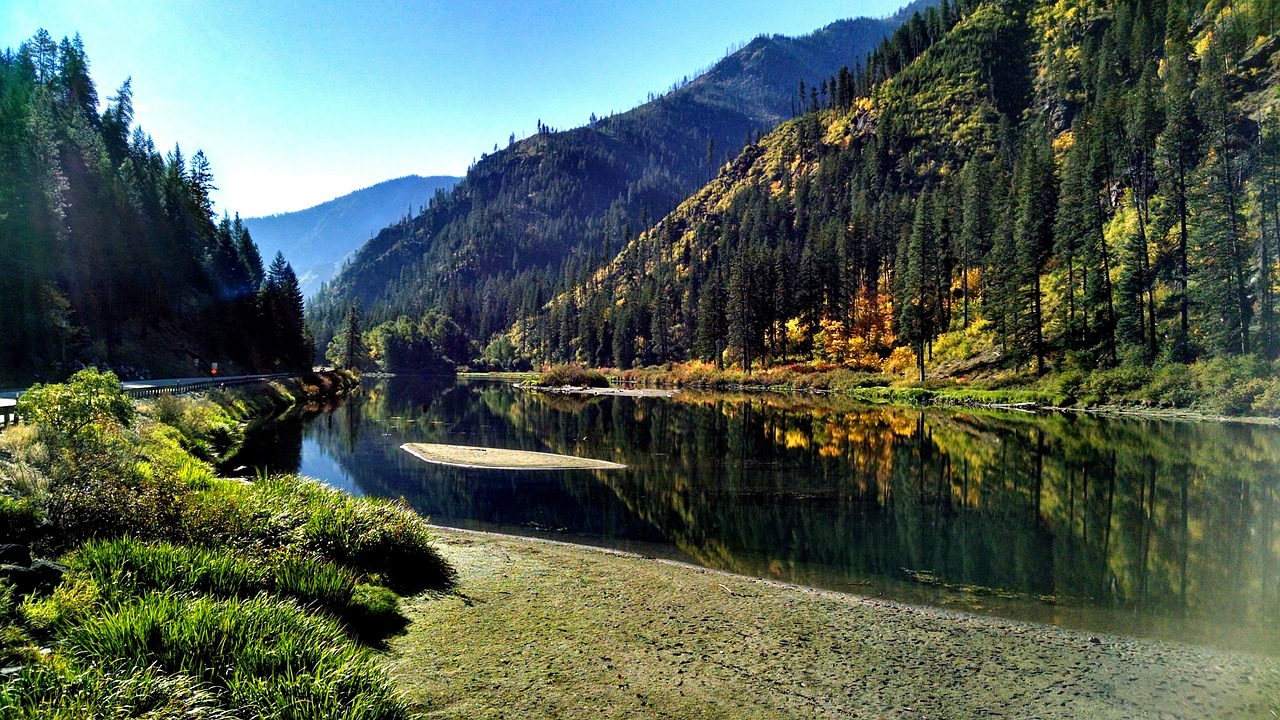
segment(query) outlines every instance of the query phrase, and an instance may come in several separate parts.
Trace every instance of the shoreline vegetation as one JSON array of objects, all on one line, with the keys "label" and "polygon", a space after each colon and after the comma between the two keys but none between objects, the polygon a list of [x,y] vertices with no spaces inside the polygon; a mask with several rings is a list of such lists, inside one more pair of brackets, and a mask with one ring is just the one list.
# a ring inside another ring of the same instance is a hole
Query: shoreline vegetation
[{"label": "shoreline vegetation", "polygon": [[76,374],[66,384],[32,387],[19,402],[29,423],[0,433],[0,720],[96,717],[285,718],[407,718],[409,710],[373,652],[405,624],[399,596],[450,588],[456,573],[438,554],[427,522],[401,502],[354,497],[299,476],[260,476],[252,481],[217,477],[212,463],[234,454],[246,423],[348,392],[358,380],[346,372],[307,374],[293,381],[194,396],[164,397],[136,405],[122,393],[116,376],[90,369]]},{"label": "shoreline vegetation", "polygon": [[[1280,370],[1275,363],[1248,358],[1215,358],[1186,365],[1175,364],[1153,367],[1124,367],[1089,372],[1065,371],[1039,377],[1029,373],[1007,373],[971,378],[957,376],[932,380],[922,384],[889,374],[860,372],[822,364],[791,363],[747,373],[737,369],[719,369],[708,363],[692,362],[623,370],[554,366],[538,376],[522,376],[537,389],[559,384],[584,386],[579,377],[586,372],[626,387],[838,394],[872,402],[924,406],[980,407],[1005,410],[1085,412],[1160,418],[1223,420],[1272,424],[1280,423]],[[564,376],[580,381],[557,383]]]},{"label": "shoreline vegetation", "polygon": [[809,718],[946,717],[1133,718],[1158,717],[1266,718],[1280,711],[1280,664],[1276,659],[1172,643],[1117,637],[915,606],[762,580],[623,552],[513,536],[434,527],[443,557],[460,572],[454,594],[406,600],[407,633],[390,640],[390,671],[411,709],[442,718],[621,718],[638,717]]}]

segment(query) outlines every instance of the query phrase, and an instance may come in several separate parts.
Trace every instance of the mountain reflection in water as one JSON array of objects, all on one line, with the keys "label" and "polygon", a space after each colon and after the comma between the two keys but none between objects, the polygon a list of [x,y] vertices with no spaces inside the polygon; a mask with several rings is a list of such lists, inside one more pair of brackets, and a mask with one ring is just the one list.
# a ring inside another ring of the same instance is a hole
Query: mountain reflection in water
[{"label": "mountain reflection in water", "polygon": [[[399,377],[367,381],[359,395],[321,414],[271,425],[254,438],[235,463],[308,474],[354,493],[404,498],[436,524],[545,536],[675,557],[717,569],[842,591],[1108,632],[1190,641],[1280,655],[1280,428],[1258,425],[1099,418],[1087,416],[907,409],[825,396],[685,392],[673,398],[569,397],[522,393],[501,382]],[[437,442],[561,453],[624,463],[619,471],[480,471],[426,464],[398,449],[403,442]]]}]

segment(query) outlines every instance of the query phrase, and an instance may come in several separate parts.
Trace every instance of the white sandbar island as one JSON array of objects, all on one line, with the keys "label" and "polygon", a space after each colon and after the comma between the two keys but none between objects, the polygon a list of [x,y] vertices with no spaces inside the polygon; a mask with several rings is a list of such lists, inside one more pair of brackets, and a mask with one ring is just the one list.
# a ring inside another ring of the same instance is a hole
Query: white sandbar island
[{"label": "white sandbar island", "polygon": [[407,443],[400,446],[403,450],[426,462],[463,468],[507,470],[608,470],[625,469],[625,465],[606,461],[549,453],[458,445],[425,443]]}]

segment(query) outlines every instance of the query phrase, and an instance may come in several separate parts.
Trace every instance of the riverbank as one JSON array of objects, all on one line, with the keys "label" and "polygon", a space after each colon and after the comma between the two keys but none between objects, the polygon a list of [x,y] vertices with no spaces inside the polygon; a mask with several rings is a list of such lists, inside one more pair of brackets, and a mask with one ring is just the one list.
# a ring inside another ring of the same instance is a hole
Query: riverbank
[{"label": "riverbank", "polygon": [[735,369],[720,370],[702,362],[604,372],[615,382],[629,386],[840,394],[870,402],[925,406],[979,407],[1033,411],[1082,412],[1168,418],[1242,421],[1269,424],[1280,423],[1280,368],[1276,363],[1246,356],[1200,361],[1187,365],[1173,363],[1156,366],[1124,366],[1087,372],[1069,370],[1038,377],[1033,374],[1005,371],[969,376],[959,374],[935,375],[923,384],[890,374],[861,372],[833,366],[794,363],[766,368],[749,374]]},{"label": "riverbank", "polygon": [[912,606],[743,577],[635,555],[517,537],[434,528],[440,553],[459,573],[455,592],[406,600],[407,633],[390,640],[389,668],[411,709],[438,718],[627,718],[631,717],[798,718],[1274,718],[1280,711],[1280,660],[1167,643],[1111,637]]},{"label": "riverbank", "polygon": [[349,387],[356,378],[330,373],[210,395],[153,398],[140,409],[122,391],[116,376],[90,369],[73,375],[66,383],[31,388],[18,403],[25,423],[0,434],[0,720],[117,717],[408,719],[408,711],[371,649],[404,624],[397,595],[450,588],[454,574],[436,552],[427,522],[401,502],[353,496],[297,476],[260,476],[252,481],[219,477],[210,462],[233,452],[243,422],[329,397]]}]

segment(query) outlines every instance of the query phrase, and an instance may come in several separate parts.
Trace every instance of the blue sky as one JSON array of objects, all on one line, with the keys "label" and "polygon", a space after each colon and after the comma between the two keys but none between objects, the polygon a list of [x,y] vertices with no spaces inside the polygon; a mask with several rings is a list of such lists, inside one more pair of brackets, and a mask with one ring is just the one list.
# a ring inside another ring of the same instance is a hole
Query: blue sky
[{"label": "blue sky", "polygon": [[888,15],[903,3],[892,0],[648,0],[644,2],[451,0],[354,3],[223,0],[204,2],[109,0],[0,0],[0,47],[15,48],[42,26],[57,38],[81,33],[101,98],[110,97],[126,77],[132,76],[137,120],[165,149],[180,141],[187,156],[203,148],[213,164],[219,208],[249,216],[301,209],[389,178],[412,174],[461,175],[481,153],[534,132],[538,119],[560,129],[583,124],[590,115],[625,110],[722,57],[727,48],[762,34],[802,35],[843,17]]}]

